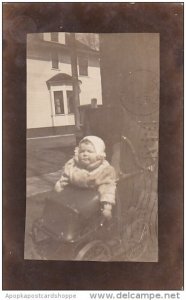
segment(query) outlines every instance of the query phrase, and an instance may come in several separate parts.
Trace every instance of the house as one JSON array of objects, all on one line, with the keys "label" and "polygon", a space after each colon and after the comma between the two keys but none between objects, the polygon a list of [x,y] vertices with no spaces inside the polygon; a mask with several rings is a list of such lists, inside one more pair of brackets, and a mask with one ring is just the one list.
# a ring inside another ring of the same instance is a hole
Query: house
[{"label": "house", "polygon": [[[75,118],[75,104],[73,95],[73,81],[71,59],[72,50],[69,42],[70,34],[53,32],[54,33],[46,33],[28,34],[27,41],[27,137],[37,137],[49,135],[56,135],[74,132]],[[97,105],[102,104],[101,80],[99,58],[99,51],[75,39],[75,45],[77,60],[77,64],[76,68],[78,73],[79,95],[79,101],[78,106],[87,105],[91,103],[91,99],[97,99]]]}]

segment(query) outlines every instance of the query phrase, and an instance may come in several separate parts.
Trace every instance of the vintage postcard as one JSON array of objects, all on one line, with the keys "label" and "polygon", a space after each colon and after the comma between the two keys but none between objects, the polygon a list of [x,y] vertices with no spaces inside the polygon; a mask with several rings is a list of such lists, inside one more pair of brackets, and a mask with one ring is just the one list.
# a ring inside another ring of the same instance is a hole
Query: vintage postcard
[{"label": "vintage postcard", "polygon": [[158,196],[157,192],[158,174],[160,61],[160,39],[158,33],[127,33],[105,34],[57,32],[27,33],[27,171],[26,224],[24,258],[31,260],[115,261],[158,262]]}]

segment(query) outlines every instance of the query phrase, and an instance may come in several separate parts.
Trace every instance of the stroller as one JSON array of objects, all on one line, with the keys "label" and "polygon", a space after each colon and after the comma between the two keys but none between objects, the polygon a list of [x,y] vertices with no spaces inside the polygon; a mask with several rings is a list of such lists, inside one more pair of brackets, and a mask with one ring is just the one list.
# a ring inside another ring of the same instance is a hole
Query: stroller
[{"label": "stroller", "polygon": [[[115,143],[110,159],[111,164],[115,167],[118,176],[116,194],[116,204],[113,210],[113,215],[112,220],[108,221],[102,217],[99,198],[99,194],[94,189],[85,189],[77,188],[70,186],[64,188],[65,195],[63,201],[61,201],[60,193],[53,192],[50,198],[46,200],[42,216],[33,223],[32,228],[31,236],[38,259],[55,260],[99,261],[138,261],[143,258],[143,255],[148,252],[149,246],[153,248],[157,248],[157,200],[156,187],[152,187],[156,184],[157,175],[156,160],[152,161],[146,165],[140,163],[138,159],[138,155],[131,140],[125,136],[121,136],[119,143]],[[131,163],[130,168],[123,164],[123,158],[129,155]],[[92,130],[93,134],[99,134]],[[90,135],[90,132],[85,133]]]},{"label": "stroller", "polygon": [[[114,260],[129,260],[133,261],[138,259],[146,250],[148,246],[148,241],[151,229],[155,232],[157,238],[157,220],[149,220],[150,216],[148,213],[150,203],[145,203],[149,200],[140,192],[140,184],[135,186],[135,194],[129,187],[134,186],[134,180],[137,176],[140,183],[154,174],[148,170],[141,170],[127,174],[121,172],[117,182],[116,199],[116,204],[113,210],[113,216],[110,222],[104,219],[101,213],[99,194],[94,189],[85,189],[69,186],[65,187],[63,202],[59,193],[53,192],[50,198],[46,199],[43,211],[42,216],[33,223],[31,235],[35,250],[40,259],[53,260],[109,261]],[[133,196],[133,202],[138,199],[137,204],[125,201],[122,200],[123,189],[128,191],[126,197],[130,200]]]},{"label": "stroller", "polygon": [[41,259],[90,260],[94,259],[97,260],[109,260],[111,256],[110,248],[104,242],[104,236],[108,236],[105,231],[109,232],[111,229],[111,225],[106,226],[100,212],[101,208],[100,207],[99,195],[95,190],[81,189],[73,186],[67,186],[64,191],[64,199],[62,202],[60,194],[53,192],[53,196],[52,199],[46,199],[45,206],[41,218],[35,221],[32,227],[32,238],[35,248]]}]

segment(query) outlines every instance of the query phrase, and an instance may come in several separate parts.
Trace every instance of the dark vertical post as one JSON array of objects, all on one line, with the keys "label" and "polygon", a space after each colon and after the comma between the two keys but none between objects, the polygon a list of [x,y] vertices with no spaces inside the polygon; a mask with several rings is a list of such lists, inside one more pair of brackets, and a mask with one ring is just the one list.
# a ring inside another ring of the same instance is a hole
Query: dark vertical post
[{"label": "dark vertical post", "polygon": [[77,51],[76,46],[75,33],[70,33],[70,42],[71,60],[71,69],[72,73],[73,89],[73,94],[75,113],[75,121],[76,131],[77,133],[80,129],[80,115],[78,107],[80,105],[79,96],[79,84],[78,79],[77,60]]}]

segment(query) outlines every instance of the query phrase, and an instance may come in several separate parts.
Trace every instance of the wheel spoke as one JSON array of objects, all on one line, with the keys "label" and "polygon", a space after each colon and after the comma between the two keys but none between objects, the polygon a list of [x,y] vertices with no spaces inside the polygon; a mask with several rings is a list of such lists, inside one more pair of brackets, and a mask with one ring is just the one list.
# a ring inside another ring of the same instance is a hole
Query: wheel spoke
[{"label": "wheel spoke", "polygon": [[93,241],[84,246],[79,252],[75,259],[77,260],[98,261],[109,261],[111,257],[111,254],[110,249],[107,245],[100,241]]}]

